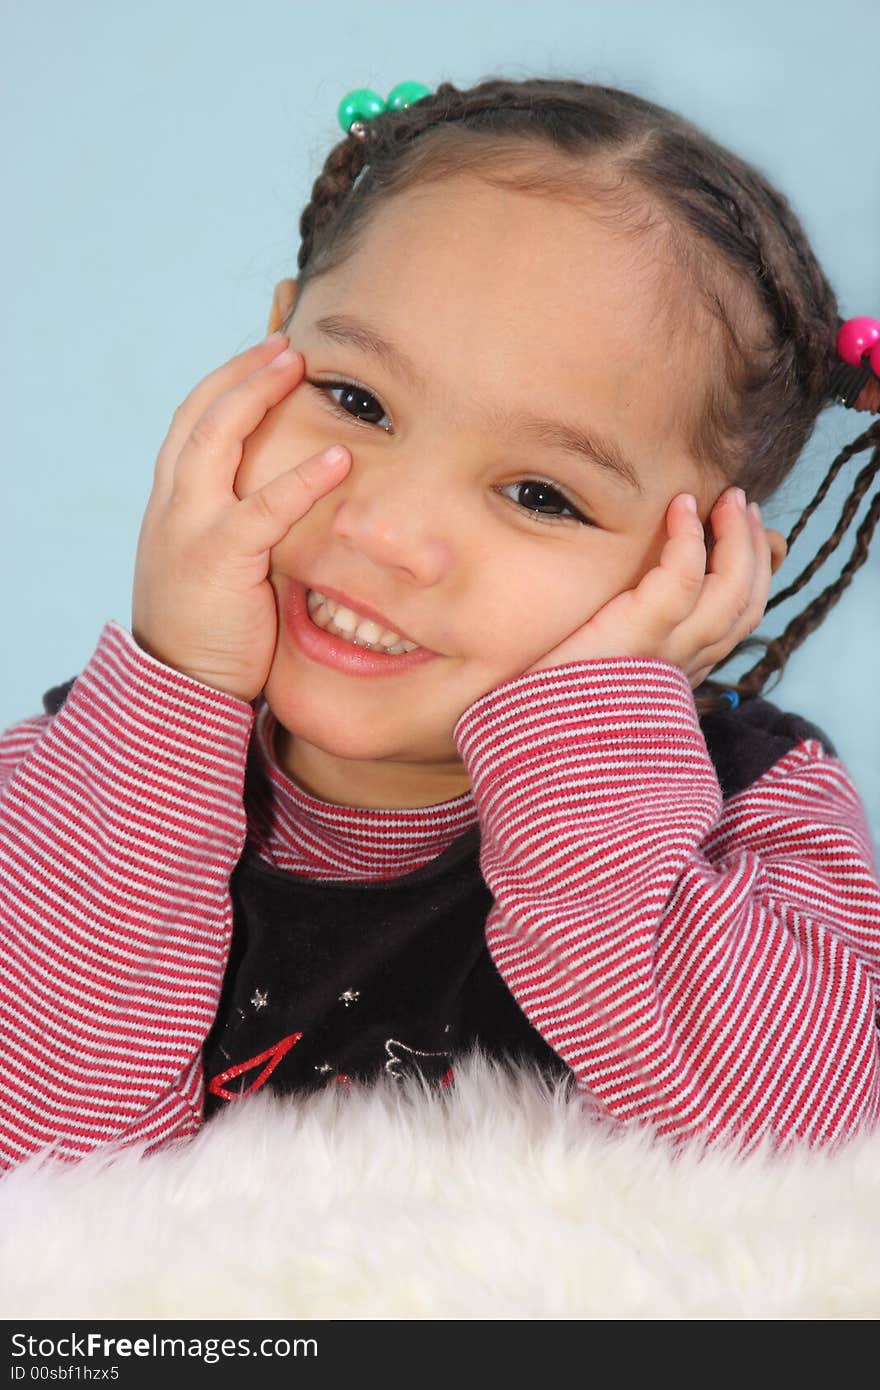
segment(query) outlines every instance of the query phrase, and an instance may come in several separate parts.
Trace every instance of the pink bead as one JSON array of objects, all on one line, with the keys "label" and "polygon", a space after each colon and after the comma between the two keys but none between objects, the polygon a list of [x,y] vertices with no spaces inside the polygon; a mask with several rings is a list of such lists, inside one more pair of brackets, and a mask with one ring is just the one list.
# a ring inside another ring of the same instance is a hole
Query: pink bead
[{"label": "pink bead", "polygon": [[869,316],[857,316],[847,321],[840,327],[837,338],[837,350],[840,357],[852,367],[862,367],[865,353],[869,353],[869,363],[874,373],[880,377],[880,321]]}]

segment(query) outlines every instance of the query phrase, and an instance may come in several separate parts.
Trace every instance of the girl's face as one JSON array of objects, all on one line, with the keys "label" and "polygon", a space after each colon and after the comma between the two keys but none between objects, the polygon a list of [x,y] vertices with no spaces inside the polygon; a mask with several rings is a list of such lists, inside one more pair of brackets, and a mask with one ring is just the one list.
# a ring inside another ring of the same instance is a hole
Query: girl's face
[{"label": "girl's face", "polygon": [[[270,412],[246,444],[235,487],[240,498],[335,440],[345,443],[354,461],[343,481],[315,504],[272,551],[269,577],[278,599],[279,639],[264,695],[279,724],[276,753],[284,770],[314,796],[341,804],[390,808],[433,804],[461,795],[471,786],[451,736],[456,720],[479,696],[518,676],[655,564],[665,541],[664,513],[675,493],[694,492],[704,518],[726,482],[709,479],[686,452],[678,423],[691,369],[665,337],[661,274],[643,248],[568,205],[490,187],[469,173],[400,195],[372,221],[352,259],[304,288],[288,331],[305,360],[305,379]],[[439,655],[408,671],[364,679],[318,663],[301,650],[283,615],[293,580],[342,591],[387,615],[393,626]],[[631,479],[573,446],[573,433],[599,440],[630,462]],[[278,285],[270,328],[278,327],[296,298],[295,281]],[[380,336],[396,350],[381,352],[346,335],[352,325]]]}]

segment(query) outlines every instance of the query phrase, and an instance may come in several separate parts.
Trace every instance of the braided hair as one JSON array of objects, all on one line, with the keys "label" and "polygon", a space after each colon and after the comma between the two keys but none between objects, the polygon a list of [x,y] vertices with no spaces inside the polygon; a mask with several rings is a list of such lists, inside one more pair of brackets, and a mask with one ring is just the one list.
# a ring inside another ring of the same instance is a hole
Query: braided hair
[{"label": "braided hair", "polygon": [[[868,368],[843,368],[835,347],[840,318],[836,297],[790,204],[761,173],[678,114],[629,92],[575,80],[491,78],[463,91],[448,82],[408,107],[382,112],[331,148],[300,219],[299,287],[333,268],[354,251],[368,219],[398,191],[470,169],[495,185],[553,197],[590,200],[590,213],[627,232],[657,239],[665,248],[664,264],[685,291],[667,298],[670,332],[693,327],[696,312],[708,313],[714,330],[699,341],[704,370],[695,374],[689,420],[682,421],[693,455],[760,503],[773,494],[795,466],[823,409],[835,400],[880,414],[880,382]],[[873,497],[842,571],[774,640],[750,635],[712,669],[716,670],[743,652],[764,649],[761,658],[736,681],[705,680],[693,694],[700,715],[729,708],[725,690],[745,699],[760,696],[771,674],[780,677],[789,656],[822,621],[865,562],[880,512],[880,491]],[[880,466],[879,420],[842,450],[786,539],[789,550],[845,463],[858,452],[872,451],[855,479],[835,530],[793,582],[769,599],[767,611],[799,591],[839,544]]]}]

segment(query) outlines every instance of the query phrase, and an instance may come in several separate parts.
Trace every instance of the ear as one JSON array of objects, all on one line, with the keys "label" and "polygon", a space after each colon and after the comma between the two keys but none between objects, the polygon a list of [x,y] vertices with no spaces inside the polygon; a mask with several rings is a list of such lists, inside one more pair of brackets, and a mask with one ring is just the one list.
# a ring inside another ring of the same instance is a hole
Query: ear
[{"label": "ear", "polygon": [[771,549],[771,573],[775,574],[786,557],[787,551],[787,544],[785,539],[779,531],[771,529],[764,528],[764,532]]},{"label": "ear", "polygon": [[292,312],[298,296],[299,288],[298,282],[293,279],[284,279],[275,286],[267,333],[271,334],[281,328]]}]

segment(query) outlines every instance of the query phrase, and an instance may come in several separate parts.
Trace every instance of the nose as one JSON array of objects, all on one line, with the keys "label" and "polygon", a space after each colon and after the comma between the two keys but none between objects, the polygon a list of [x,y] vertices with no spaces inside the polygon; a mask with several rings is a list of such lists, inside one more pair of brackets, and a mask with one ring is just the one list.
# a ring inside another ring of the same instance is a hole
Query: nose
[{"label": "nose", "polygon": [[411,458],[394,461],[387,459],[365,461],[360,468],[354,455],[351,470],[341,484],[323,499],[334,511],[330,533],[379,567],[396,570],[421,586],[435,584],[448,572],[453,559],[449,513],[447,507],[437,508],[435,489]]}]

